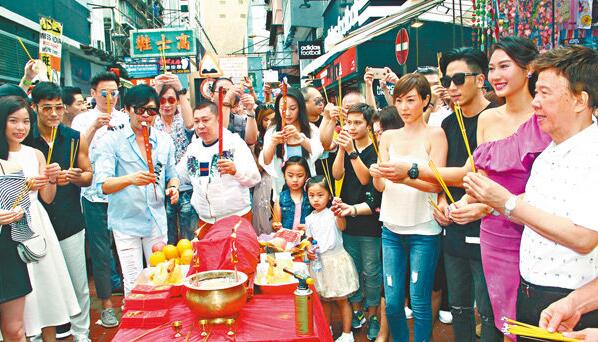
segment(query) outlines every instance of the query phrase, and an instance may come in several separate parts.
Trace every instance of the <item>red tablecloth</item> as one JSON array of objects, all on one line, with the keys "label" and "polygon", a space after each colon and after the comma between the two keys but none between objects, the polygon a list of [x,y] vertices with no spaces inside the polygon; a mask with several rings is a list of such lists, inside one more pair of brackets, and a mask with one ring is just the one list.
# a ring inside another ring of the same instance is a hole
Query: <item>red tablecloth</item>
[{"label": "red tablecloth", "polygon": [[[294,309],[294,295],[269,295],[257,294],[246,304],[233,326],[236,333],[236,341],[274,341],[278,342],[287,341],[332,341],[332,336],[318,296],[314,292],[314,336],[297,336],[295,332]],[[174,339],[174,329],[169,325],[145,336],[137,341],[184,341],[189,331],[193,331],[188,341],[205,341],[200,335],[201,331],[197,320],[188,308],[182,298],[176,298],[172,303],[169,313],[169,322],[180,320],[184,324],[181,331],[182,337]],[[120,328],[113,340],[115,342],[127,342],[132,340],[148,331],[150,329],[132,329]],[[224,325],[216,325],[207,327],[207,331],[212,331],[208,341],[232,341],[233,339],[227,336],[228,326]]]}]

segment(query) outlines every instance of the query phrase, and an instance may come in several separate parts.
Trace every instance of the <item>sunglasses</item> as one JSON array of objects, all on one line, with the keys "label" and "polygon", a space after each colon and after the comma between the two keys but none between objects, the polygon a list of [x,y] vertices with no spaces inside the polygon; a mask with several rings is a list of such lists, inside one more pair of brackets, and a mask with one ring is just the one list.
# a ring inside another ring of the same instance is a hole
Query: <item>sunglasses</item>
[{"label": "sunglasses", "polygon": [[324,99],[321,97],[317,97],[319,98],[315,98],[314,101],[315,105],[320,105],[324,103]]},{"label": "sunglasses", "polygon": [[134,109],[134,113],[138,115],[142,115],[146,113],[150,116],[154,116],[159,114],[159,109],[154,107],[133,107]]},{"label": "sunglasses", "polygon": [[476,76],[480,74],[478,73],[473,72],[469,72],[467,73],[457,73],[452,76],[453,77],[447,76],[443,76],[441,79],[441,83],[443,87],[448,88],[450,87],[452,81],[456,86],[460,86],[464,84],[467,76]]},{"label": "sunglasses", "polygon": [[63,105],[59,105],[53,106],[49,105],[47,106],[42,106],[38,108],[41,113],[48,115],[52,113],[52,112],[56,112],[58,114],[63,114],[65,110],[65,106]]},{"label": "sunglasses", "polygon": [[[113,90],[109,92],[112,98],[118,96],[119,92],[118,90]],[[106,90],[101,90],[101,96],[103,97],[107,97],[108,91]]]},{"label": "sunglasses", "polygon": [[160,105],[166,105],[167,103],[172,105],[176,104],[177,100],[176,97],[163,97],[161,98],[160,99]]}]

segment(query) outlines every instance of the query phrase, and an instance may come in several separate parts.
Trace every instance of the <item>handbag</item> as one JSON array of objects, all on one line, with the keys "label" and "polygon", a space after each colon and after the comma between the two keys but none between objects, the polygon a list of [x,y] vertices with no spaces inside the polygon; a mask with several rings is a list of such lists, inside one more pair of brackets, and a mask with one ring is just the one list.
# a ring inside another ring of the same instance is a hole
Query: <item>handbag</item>
[{"label": "handbag", "polygon": [[36,234],[31,238],[24,241],[18,243],[17,247],[17,251],[19,255],[23,262],[28,263],[38,262],[41,259],[46,256],[47,252],[47,245],[46,241],[44,237],[38,234]]}]

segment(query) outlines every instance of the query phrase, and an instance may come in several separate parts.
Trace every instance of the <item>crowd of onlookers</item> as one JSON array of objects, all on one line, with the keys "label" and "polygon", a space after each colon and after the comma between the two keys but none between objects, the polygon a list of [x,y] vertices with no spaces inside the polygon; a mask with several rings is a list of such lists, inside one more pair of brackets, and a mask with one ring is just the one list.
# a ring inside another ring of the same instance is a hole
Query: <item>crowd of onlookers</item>
[{"label": "crowd of onlookers", "polygon": [[[382,80],[369,68],[364,71],[364,89],[344,89],[339,106],[312,85],[301,89],[266,84],[261,102],[251,84],[220,77],[212,82],[211,99],[194,107],[176,74],[157,75],[154,87],[140,85],[124,90],[115,74],[103,71],[91,79],[92,108],[88,108],[80,89],[43,82],[32,84],[36,74],[34,62],[28,62],[20,86],[0,85],[0,127],[5,131],[0,141],[0,327],[5,341],[56,340],[56,328],[68,323],[75,341],[88,341],[91,309],[86,264],[90,261],[97,297],[101,302],[101,324],[108,328],[120,324],[111,299],[114,286],[129,294],[157,243],[193,239],[221,219],[235,214],[251,221],[258,236],[282,229],[300,230],[317,242],[309,254],[309,269],[329,320],[334,303],[341,314],[342,332],[336,341],[354,341],[352,330],[366,327],[368,340],[409,341],[408,319],[413,319],[414,341],[430,341],[435,317],[453,325],[455,341],[476,341],[476,311],[481,321],[477,333],[482,341],[517,340],[503,330],[504,317],[566,333],[581,340],[598,341],[598,302],[595,297],[598,274],[598,220],[593,213],[593,197],[598,191],[598,126],[594,120],[598,103],[598,51],[576,45],[540,53],[528,39],[507,37],[496,43],[488,54],[467,46],[444,51],[437,67],[426,66],[399,77],[387,67]],[[388,105],[377,103],[372,87],[378,81]],[[39,255],[36,262],[26,258],[27,252]]]}]

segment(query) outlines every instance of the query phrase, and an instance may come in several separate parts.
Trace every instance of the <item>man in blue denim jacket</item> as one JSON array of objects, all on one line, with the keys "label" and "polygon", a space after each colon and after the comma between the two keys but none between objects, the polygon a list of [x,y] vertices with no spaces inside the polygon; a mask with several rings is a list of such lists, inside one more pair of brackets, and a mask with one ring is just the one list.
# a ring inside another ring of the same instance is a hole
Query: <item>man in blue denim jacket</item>
[{"label": "man in blue denim jacket", "polygon": [[144,254],[148,265],[152,247],[155,243],[166,241],[167,223],[164,202],[165,196],[170,197],[171,203],[177,203],[179,182],[175,169],[174,146],[171,138],[163,132],[149,128],[148,140],[151,150],[151,160],[154,172],[149,172],[149,167],[146,144],[143,132],[143,125],[152,126],[158,111],[159,98],[154,89],[144,85],[139,85],[128,90],[124,100],[125,109],[130,118],[130,126],[110,133],[99,148],[96,172],[97,186],[103,193],[108,194],[108,226],[113,232],[118,253],[123,272],[125,296],[131,291],[135,280],[143,268],[142,258]]}]

